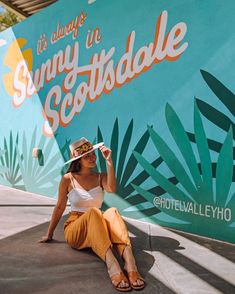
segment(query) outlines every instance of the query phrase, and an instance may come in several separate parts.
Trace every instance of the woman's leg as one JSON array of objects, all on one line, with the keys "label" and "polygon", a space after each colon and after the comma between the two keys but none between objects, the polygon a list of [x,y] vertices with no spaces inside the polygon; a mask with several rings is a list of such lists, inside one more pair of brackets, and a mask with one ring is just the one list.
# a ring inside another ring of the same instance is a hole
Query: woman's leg
[{"label": "woman's leg", "polygon": [[128,273],[133,288],[139,289],[144,287],[144,280],[140,276],[138,272],[134,256],[132,251],[131,244],[127,229],[125,224],[121,216],[116,208],[110,208],[103,214],[106,221],[108,230],[110,235],[110,239],[113,244],[115,248],[123,259],[125,263],[125,269]]},{"label": "woman's leg", "polygon": [[131,283],[132,288],[137,289],[137,290],[140,289],[144,288],[145,284],[144,280],[140,275],[138,272],[138,271],[135,260],[132,250],[132,248],[128,246],[125,247],[123,254],[123,258],[125,262],[125,270],[127,271],[130,283]]},{"label": "woman's leg", "polygon": [[113,253],[111,249],[109,248],[106,253],[106,263],[109,275],[111,279],[111,281],[115,288],[120,291],[126,292],[131,290],[131,288],[128,280],[122,271],[118,262]]},{"label": "woman's leg", "polygon": [[122,291],[127,291],[131,289],[129,283],[127,279],[124,275],[120,267],[118,262],[114,256],[111,249],[112,245],[110,240],[106,222],[103,217],[102,212],[96,208],[92,208],[80,216],[66,227],[65,232],[65,237],[66,241],[70,244],[70,246],[76,249],[81,249],[89,247],[104,261],[106,262],[109,274],[112,282],[116,289]]},{"label": "woman's leg", "polygon": [[106,220],[108,231],[109,231],[110,239],[114,247],[120,256],[122,257],[124,249],[128,246],[131,247],[131,244],[127,228],[121,216],[116,208],[110,208],[104,212],[103,215],[105,220]]},{"label": "woman's leg", "polygon": [[74,221],[68,225],[65,231],[65,238],[68,243],[72,247],[76,249],[81,249],[90,247],[104,262],[105,260],[106,252],[112,245],[110,240],[106,223],[104,219],[100,210],[96,208],[90,208],[87,212],[80,216]]}]

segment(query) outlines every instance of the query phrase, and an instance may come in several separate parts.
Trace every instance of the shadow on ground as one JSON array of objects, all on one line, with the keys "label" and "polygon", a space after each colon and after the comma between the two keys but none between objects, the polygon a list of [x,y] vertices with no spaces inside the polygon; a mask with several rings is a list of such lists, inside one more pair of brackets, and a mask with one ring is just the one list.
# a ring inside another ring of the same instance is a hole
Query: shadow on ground
[{"label": "shadow on ground", "polygon": [[[104,263],[89,250],[77,251],[70,248],[63,239],[63,223],[67,215],[60,222],[56,230],[53,242],[44,244],[36,243],[45,233],[48,226],[48,222],[1,240],[0,241],[0,258],[1,262],[0,273],[0,292],[4,294],[12,293],[16,294],[37,293],[71,293],[92,294],[98,291],[103,294],[119,293],[112,286],[109,279],[106,268]],[[134,237],[131,238],[137,262],[141,275],[145,278],[147,285],[141,293],[153,294],[158,293],[170,294],[179,293],[174,287],[166,282],[164,283],[149,273],[154,264],[161,272],[161,266],[151,253],[154,252],[160,252],[201,279],[205,281],[223,293],[235,293],[233,285],[224,280],[183,255],[181,253],[185,248],[181,246],[178,240],[172,238],[160,236],[150,236],[127,222],[128,229]],[[197,242],[205,242],[197,239]]]},{"label": "shadow on ground", "polygon": [[[48,222],[1,240],[0,241],[0,258],[1,262],[0,273],[0,292],[4,294],[11,293],[17,294],[20,293],[70,293],[93,294],[99,289],[102,294],[117,293],[110,283],[105,264],[89,250],[77,251],[70,248],[63,239],[63,223],[66,217],[64,217],[57,227],[53,242],[42,244],[36,242],[45,234],[48,226]],[[149,245],[142,242],[146,239],[145,233],[139,232],[139,238],[133,238],[133,245],[135,249],[136,258],[140,269],[141,274],[145,277],[148,285],[141,293],[175,293],[162,283],[147,273],[155,262],[152,255],[144,252],[143,249],[150,250]]]}]

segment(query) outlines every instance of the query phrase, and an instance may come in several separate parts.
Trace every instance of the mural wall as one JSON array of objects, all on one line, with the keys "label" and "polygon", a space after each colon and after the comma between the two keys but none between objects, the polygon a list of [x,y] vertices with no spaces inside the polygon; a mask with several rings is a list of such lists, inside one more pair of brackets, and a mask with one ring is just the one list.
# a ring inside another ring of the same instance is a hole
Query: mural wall
[{"label": "mural wall", "polygon": [[[60,178],[67,168],[62,166],[69,158],[68,144],[83,135],[93,142],[103,141],[112,148],[118,184],[116,196],[106,195],[105,206],[117,206],[122,215],[210,237],[235,243],[235,210],[234,133],[235,95],[234,14],[235,2],[231,0],[222,5],[220,0],[164,1],[159,0],[133,1],[83,0],[79,1],[61,0],[43,11],[0,34],[0,57],[1,61],[0,76],[1,101],[0,114],[1,133],[0,140],[0,184],[57,198],[57,189]],[[105,171],[106,167],[102,157],[98,154],[97,170]],[[32,155],[33,148],[39,148],[39,155],[36,159]]]}]

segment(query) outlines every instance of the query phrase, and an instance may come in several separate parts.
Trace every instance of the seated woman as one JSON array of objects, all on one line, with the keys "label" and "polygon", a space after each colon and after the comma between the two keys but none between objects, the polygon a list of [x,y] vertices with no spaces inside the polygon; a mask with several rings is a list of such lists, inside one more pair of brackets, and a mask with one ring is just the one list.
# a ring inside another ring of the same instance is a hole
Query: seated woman
[{"label": "seated woman", "polygon": [[[139,274],[136,266],[135,259],[133,255],[130,241],[125,223],[116,208],[110,208],[102,213],[100,209],[104,199],[104,191],[111,193],[115,192],[116,186],[116,182],[115,173],[111,156],[111,150],[100,143],[93,146],[87,139],[82,138],[70,145],[72,157],[68,162],[70,166],[67,172],[62,178],[59,187],[58,201],[54,209],[47,233],[39,242],[48,242],[52,240],[53,233],[66,207],[68,198],[71,205],[71,211],[67,220],[64,225],[64,233],[65,239],[70,246],[75,249],[91,248],[106,264],[111,281],[114,287],[119,291],[126,292],[131,290],[132,288],[138,290],[143,289],[145,285],[144,280]],[[94,150],[99,148],[106,162],[107,168],[107,174],[94,172],[93,169],[96,165],[96,155]],[[126,277],[113,253],[113,249],[117,252],[125,262],[124,268],[127,273],[128,278]]]}]

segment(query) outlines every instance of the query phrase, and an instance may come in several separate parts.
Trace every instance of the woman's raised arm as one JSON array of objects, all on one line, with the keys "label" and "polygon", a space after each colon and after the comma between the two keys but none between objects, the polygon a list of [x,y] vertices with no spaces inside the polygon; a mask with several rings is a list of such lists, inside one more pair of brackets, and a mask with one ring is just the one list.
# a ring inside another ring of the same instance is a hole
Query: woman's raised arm
[{"label": "woman's raised arm", "polygon": [[115,172],[111,155],[112,155],[112,151],[108,148],[106,146],[102,146],[101,145],[100,150],[103,156],[106,161],[107,171],[107,175],[105,175],[102,179],[102,184],[106,192],[113,193],[116,191],[116,179]]}]

